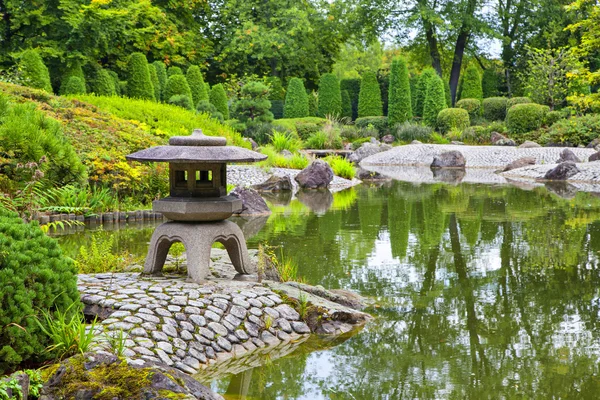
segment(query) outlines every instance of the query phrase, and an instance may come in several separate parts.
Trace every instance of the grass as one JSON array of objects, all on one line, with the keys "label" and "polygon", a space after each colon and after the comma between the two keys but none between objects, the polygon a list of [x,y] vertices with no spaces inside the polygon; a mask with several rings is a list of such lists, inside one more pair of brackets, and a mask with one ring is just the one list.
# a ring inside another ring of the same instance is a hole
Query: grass
[{"label": "grass", "polygon": [[123,270],[124,267],[134,264],[137,260],[126,252],[118,252],[114,250],[115,236],[111,235],[107,235],[101,229],[93,233],[89,246],[81,246],[76,261],[80,273],[96,273],[117,272]]},{"label": "grass", "polygon": [[331,167],[335,175],[348,179],[353,179],[356,173],[356,169],[353,163],[344,158],[340,156],[329,156],[324,159]]},{"label": "grass", "polygon": [[278,152],[273,145],[269,145],[261,147],[261,152],[268,156],[267,160],[260,162],[258,165],[265,168],[274,167],[282,168],[301,169],[305,168],[309,163],[309,159],[299,153],[295,153],[290,157],[286,157]]},{"label": "grass", "polygon": [[292,134],[287,132],[283,132],[273,131],[271,138],[271,144],[277,152],[281,152],[285,150],[295,153],[302,148],[302,141],[297,137]]}]

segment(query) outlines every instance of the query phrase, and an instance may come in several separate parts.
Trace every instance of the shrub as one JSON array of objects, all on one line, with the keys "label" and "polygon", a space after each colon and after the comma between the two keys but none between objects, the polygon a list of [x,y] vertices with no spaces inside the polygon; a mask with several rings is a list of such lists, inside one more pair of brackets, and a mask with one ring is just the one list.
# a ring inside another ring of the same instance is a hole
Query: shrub
[{"label": "shrub", "polygon": [[490,142],[490,131],[482,126],[472,126],[465,129],[462,134],[462,141],[467,144],[471,144],[476,145],[485,144]]},{"label": "shrub", "polygon": [[[321,129],[327,123],[326,119],[318,117],[307,117],[303,118],[287,119],[282,119],[274,121],[273,124],[281,127],[287,130],[295,133],[302,137],[301,135],[304,134],[301,131],[306,129],[312,131],[308,133],[311,133]],[[316,125],[318,129],[312,129],[312,125]]]},{"label": "shrub", "polygon": [[284,101],[282,100],[270,100],[271,102],[271,106],[270,110],[273,115],[274,119],[280,119],[284,117]]},{"label": "shrub", "polygon": [[217,84],[211,88],[209,97],[210,101],[216,108],[218,112],[220,112],[225,120],[229,119],[230,115],[229,113],[228,102],[227,98],[226,93],[222,84]]},{"label": "shrub", "polygon": [[478,118],[481,114],[481,100],[474,98],[464,98],[456,102],[456,107],[464,109],[468,112],[471,120],[472,121]]},{"label": "shrub", "polygon": [[119,78],[116,72],[110,70],[106,70],[111,79],[114,86],[115,93],[117,96],[121,96],[123,94],[121,90],[121,85],[119,79]]},{"label": "shrub", "polygon": [[[80,62],[76,60],[72,60],[70,64],[66,67],[62,75],[61,85],[59,89],[59,95],[74,94],[72,93],[66,93],[65,89],[70,77],[74,76],[79,78],[83,82],[84,88],[86,84],[86,78],[82,67]],[[80,93],[86,93],[85,92]]]},{"label": "shrub", "polygon": [[305,89],[303,81],[299,78],[291,78],[288,84],[288,89],[285,97],[284,112],[284,118],[301,118],[309,116],[309,97]]},{"label": "shrub", "polygon": [[332,169],[334,174],[343,178],[352,180],[356,174],[356,170],[353,163],[349,161],[345,158],[340,156],[329,156],[324,159],[329,165]]},{"label": "shrub", "polygon": [[53,93],[52,89],[49,72],[40,55],[35,51],[30,49],[22,53],[19,60],[19,68],[21,72],[21,77],[23,85],[30,87],[44,90],[49,93]]},{"label": "shrub", "polygon": [[565,118],[564,117],[563,113],[560,111],[550,111],[545,115],[544,125],[550,126],[561,119]]},{"label": "shrub", "polygon": [[257,142],[260,146],[266,144],[270,142],[273,131],[286,132],[282,127],[269,123],[248,123],[244,132],[244,136],[251,138]]},{"label": "shrub", "polygon": [[349,96],[352,109],[352,115],[351,117],[354,121],[358,116],[358,102],[360,90],[361,82],[361,78],[348,78],[340,80],[340,89],[348,91]]},{"label": "shrub", "polygon": [[224,117],[222,113],[218,111],[218,109],[211,103],[207,100],[201,100],[196,107],[197,112],[201,113],[205,113],[218,120],[221,122],[224,122]]},{"label": "shrub", "polygon": [[148,68],[152,84],[154,91],[154,96],[156,101],[160,101],[162,91],[156,70],[153,65],[149,65]]},{"label": "shrub", "polygon": [[507,101],[507,110],[511,108],[513,105],[520,104],[524,104],[533,103],[533,102],[530,98],[526,97],[512,97],[514,98],[509,98]]},{"label": "shrub", "polygon": [[347,90],[343,90],[341,91],[342,101],[342,109],[341,116],[347,118],[351,120],[352,118],[352,105],[351,103],[350,96]]},{"label": "shrub", "polygon": [[327,73],[322,75],[319,82],[318,99],[318,111],[320,116],[325,117],[330,115],[336,117],[340,117],[342,110],[342,101],[339,81],[335,74],[331,73]]},{"label": "shrub", "polygon": [[391,65],[388,108],[388,121],[391,127],[398,123],[412,120],[412,111],[410,85],[407,65],[404,58],[400,57],[393,60]]},{"label": "shrub", "polygon": [[445,80],[444,78],[444,89],[445,93],[446,105],[448,107],[452,107],[452,102],[450,86],[448,80]]},{"label": "shrub", "polygon": [[306,148],[313,149],[340,149],[343,143],[340,135],[340,131],[334,127],[330,126],[326,126],[323,130],[311,134],[306,142]]},{"label": "shrub", "polygon": [[411,75],[409,79],[411,94],[411,104],[413,115],[414,116],[416,116],[416,106],[417,92],[420,75]]},{"label": "shrub", "polygon": [[500,76],[497,70],[488,68],[483,71],[482,78],[482,90],[484,99],[486,98],[490,98],[498,96],[500,92],[498,89],[500,85]]},{"label": "shrub", "polygon": [[520,134],[525,133],[539,129],[543,124],[545,117],[549,110],[549,107],[533,103],[517,104],[509,108],[507,113],[506,122],[509,134]]},{"label": "shrub", "polygon": [[428,87],[431,79],[437,76],[437,74],[433,68],[426,68],[421,74],[417,83],[416,97],[415,101],[416,105],[415,109],[413,109],[413,114],[416,116],[423,117],[424,105]]},{"label": "shrub", "polygon": [[91,91],[95,94],[99,96],[112,96],[116,95],[116,91],[115,84],[112,77],[106,69],[98,68],[95,72],[95,76],[90,81]]},{"label": "shrub", "polygon": [[129,58],[127,66],[127,71],[128,81],[127,88],[127,95],[131,98],[154,100],[154,89],[152,84],[146,57],[143,53],[132,53]]},{"label": "shrub", "polygon": [[476,66],[472,65],[466,69],[464,76],[462,85],[462,89],[460,99],[479,99],[480,102],[483,98],[483,91],[481,81],[481,77],[478,70]]},{"label": "shrub", "polygon": [[319,131],[321,129],[322,125],[321,126],[317,124],[313,123],[300,123],[295,125],[296,131],[298,135],[301,139],[305,140],[312,134]]},{"label": "shrub", "polygon": [[281,152],[286,149],[292,153],[296,152],[302,148],[302,141],[297,137],[292,134],[287,132],[283,132],[273,131],[271,138],[271,144],[277,152]]},{"label": "shrub", "polygon": [[359,93],[358,112],[358,117],[360,118],[372,116],[383,116],[383,106],[382,104],[380,88],[378,83],[376,73],[368,71],[363,74]]},{"label": "shrub", "polygon": [[423,109],[423,121],[430,126],[435,126],[437,122],[437,116],[442,109],[446,108],[446,103],[442,78],[436,75],[429,82],[429,86],[428,86]]},{"label": "shrub", "polygon": [[195,65],[193,65],[188,68],[186,75],[186,79],[191,90],[193,103],[195,106],[201,101],[210,99],[209,98],[208,94],[202,74],[199,67]]},{"label": "shrub", "polygon": [[182,107],[188,110],[194,110],[192,98],[186,95],[174,95],[169,98],[167,103],[171,105],[175,105],[181,107]]},{"label": "shrub", "polygon": [[469,114],[466,109],[458,108],[447,108],[440,111],[437,118],[437,126],[441,133],[445,133],[453,129],[457,129],[461,131],[470,126],[470,121]]},{"label": "shrub", "polygon": [[167,75],[167,71],[165,66],[163,62],[161,61],[156,61],[152,63],[153,68],[156,70],[157,80],[158,78],[161,94],[159,99],[156,100],[160,100],[164,101],[164,93],[166,86],[168,76]]},{"label": "shrub", "polygon": [[377,117],[369,117],[359,118],[355,121],[355,125],[360,129],[365,129],[370,126],[377,130],[379,136],[384,136],[389,132],[389,128],[388,117],[381,116]]},{"label": "shrub", "polygon": [[261,147],[260,151],[268,157],[265,161],[259,163],[260,166],[267,167],[292,168],[293,169],[303,169],[307,167],[309,163],[309,159],[299,153],[294,153],[291,157],[287,157],[279,153],[271,144]]},{"label": "shrub", "polygon": [[163,94],[166,100],[170,100],[174,96],[185,96],[189,97],[190,101],[192,100],[192,94],[190,88],[184,75],[180,74],[176,74],[168,77],[166,86],[165,90]]},{"label": "shrub", "polygon": [[586,145],[599,136],[600,128],[600,114],[590,114],[577,117],[572,117],[568,119],[562,119],[556,122],[548,129],[547,138],[547,142],[566,144],[573,146]]},{"label": "shrub", "polygon": [[237,119],[247,124],[256,122],[261,122],[261,123],[273,121],[273,115],[270,111],[271,103],[268,99],[269,93],[269,88],[261,82],[252,81],[244,85],[241,90],[239,98],[234,105],[234,113]]},{"label": "shrub", "polygon": [[85,82],[80,78],[76,76],[72,76],[68,78],[65,84],[61,86],[61,95],[69,95],[86,94],[86,89]]},{"label": "shrub", "polygon": [[184,75],[182,70],[180,67],[176,66],[172,66],[167,69],[167,77],[169,77],[175,75]]},{"label": "shrub", "polygon": [[313,91],[308,96],[309,116],[312,117],[317,117],[319,113],[318,112],[318,95],[317,93]]},{"label": "shrub", "polygon": [[0,373],[10,370],[25,362],[40,363],[50,356],[45,350],[50,343],[48,338],[42,331],[36,320],[36,315],[40,310],[51,313],[64,312],[79,301],[75,266],[70,258],[63,256],[61,249],[55,241],[44,234],[37,223],[27,224],[16,214],[0,207],[0,282],[3,288],[0,292]]},{"label": "shrub", "polygon": [[502,121],[506,118],[507,105],[508,99],[504,97],[489,97],[484,99],[482,103],[483,113],[484,118],[490,121]]},{"label": "shrub", "polygon": [[418,140],[422,142],[428,142],[431,138],[432,133],[433,135],[433,128],[419,124],[415,124],[408,122],[406,122],[401,124],[397,124],[394,128],[394,135],[398,140],[406,142],[411,142],[414,140]]}]

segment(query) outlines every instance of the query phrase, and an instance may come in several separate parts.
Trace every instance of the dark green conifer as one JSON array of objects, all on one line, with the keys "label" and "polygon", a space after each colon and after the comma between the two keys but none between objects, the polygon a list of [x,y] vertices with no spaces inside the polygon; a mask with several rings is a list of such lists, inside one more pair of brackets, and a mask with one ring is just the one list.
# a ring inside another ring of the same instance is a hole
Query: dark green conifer
[{"label": "dark green conifer", "polygon": [[351,120],[352,118],[352,105],[351,101],[350,96],[347,90],[341,90],[342,100],[342,116]]},{"label": "dark green conifer", "polygon": [[319,115],[323,117],[330,115],[336,117],[341,116],[342,106],[341,91],[339,81],[336,75],[331,73],[327,73],[322,75],[319,82],[318,97],[318,105]]},{"label": "dark green conifer", "polygon": [[423,111],[425,99],[427,92],[428,85],[430,80],[437,75],[436,71],[432,68],[427,68],[422,71],[417,84],[416,105],[414,112],[415,116],[423,117]]},{"label": "dark green conifer", "polygon": [[192,100],[192,93],[185,76],[180,74],[170,75],[167,81],[167,83],[164,95],[168,103],[172,96],[180,95],[188,96],[191,102]]},{"label": "dark green conifer", "polygon": [[19,61],[19,68],[21,72],[22,82],[26,86],[44,90],[49,93],[53,93],[52,89],[49,72],[40,55],[34,50],[30,49],[21,54]]},{"label": "dark green conifer", "polygon": [[130,55],[127,67],[128,78],[127,83],[127,93],[130,98],[150,100],[155,100],[154,89],[151,79],[147,60],[145,54],[137,52]]},{"label": "dark green conifer", "polygon": [[461,95],[461,99],[473,98],[482,101],[483,99],[483,92],[481,80],[481,77],[477,68],[473,64],[465,70],[462,86]]},{"label": "dark green conifer", "polygon": [[298,78],[291,78],[288,84],[288,88],[286,93],[284,107],[284,118],[300,118],[309,116],[309,99],[304,86],[302,79]]},{"label": "dark green conifer", "polygon": [[436,126],[438,114],[441,110],[446,108],[446,102],[443,81],[436,73],[429,81],[424,104],[423,115],[423,120],[425,124],[432,127]]},{"label": "dark green conifer", "polygon": [[156,71],[156,72],[160,87],[160,100],[164,102],[164,93],[166,86],[168,76],[167,75],[167,71],[165,65],[162,61],[156,61],[152,63],[152,65]]},{"label": "dark green conifer", "polygon": [[195,107],[200,101],[209,100],[207,89],[201,72],[199,66],[193,65],[188,68],[186,75],[186,78],[191,90],[192,94],[192,98]]},{"label": "dark green conifer", "polygon": [[228,105],[228,101],[225,90],[222,84],[217,84],[212,87],[210,93],[209,97],[210,103],[214,105],[217,111],[222,114],[223,118],[227,121],[230,117]]},{"label": "dark green conifer", "polygon": [[389,90],[388,113],[388,123],[392,128],[395,124],[412,120],[412,113],[411,96],[408,69],[404,58],[398,57],[393,60],[391,65]]},{"label": "dark green conifer", "polygon": [[362,77],[359,96],[358,111],[358,117],[361,118],[371,116],[383,116],[383,108],[380,89],[375,72],[365,72]]}]

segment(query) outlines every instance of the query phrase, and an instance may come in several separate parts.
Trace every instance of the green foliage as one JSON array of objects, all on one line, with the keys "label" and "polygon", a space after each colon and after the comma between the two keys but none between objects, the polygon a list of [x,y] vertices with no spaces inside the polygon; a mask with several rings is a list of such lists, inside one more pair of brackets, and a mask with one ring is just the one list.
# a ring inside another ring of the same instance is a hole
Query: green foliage
[{"label": "green foliage", "polygon": [[448,80],[445,80],[444,78],[444,88],[446,99],[446,103],[447,107],[452,107],[451,91]]},{"label": "green foliage", "polygon": [[437,118],[437,126],[440,132],[446,133],[453,129],[463,130],[470,126],[470,120],[468,111],[462,108],[447,108],[440,111]]},{"label": "green foliage", "polygon": [[394,128],[393,133],[397,140],[410,143],[414,140],[417,140],[425,143],[426,142],[430,141],[431,137],[433,133],[433,128],[431,127],[418,124],[414,124],[409,122],[406,122],[401,124],[397,124]]},{"label": "green foliage", "polygon": [[167,80],[167,71],[165,65],[162,61],[156,61],[152,63],[152,65],[156,71],[157,78],[159,82],[160,92],[161,93],[160,98],[156,99],[159,100],[164,101],[164,92],[166,88]]},{"label": "green foliage", "polygon": [[347,179],[353,179],[356,173],[356,169],[353,163],[349,161],[345,158],[340,156],[329,156],[324,159],[331,167],[335,175]]},{"label": "green foliage", "polygon": [[183,71],[180,67],[176,66],[170,66],[167,70],[167,77],[170,77],[174,75],[184,75]]},{"label": "green foliage", "polygon": [[481,77],[477,68],[475,65],[470,65],[465,71],[463,80],[462,84],[462,88],[461,92],[460,99],[479,99],[481,102],[483,99],[483,91],[482,86]]},{"label": "green foliage", "polygon": [[161,89],[162,91],[156,70],[153,65],[148,65],[148,68],[150,76],[154,91],[154,96],[156,101],[160,101],[161,95]]},{"label": "green foliage", "polygon": [[306,142],[306,147],[310,149],[339,149],[342,147],[341,130],[341,126],[334,120],[328,119],[322,128],[322,129],[314,133],[310,134]]},{"label": "green foliage", "polygon": [[201,101],[210,99],[209,98],[208,94],[202,74],[199,67],[195,65],[193,65],[188,68],[186,75],[187,81],[192,93],[192,99],[195,106]]},{"label": "green foliage", "polygon": [[439,76],[436,75],[430,79],[423,108],[423,121],[429,126],[435,127],[437,121],[437,116],[441,110],[446,109],[446,104],[443,81]]},{"label": "green foliage", "polygon": [[358,102],[360,90],[361,82],[361,78],[349,78],[345,79],[341,79],[340,84],[340,89],[348,91],[350,99],[352,110],[352,120],[356,119],[358,116]]},{"label": "green foliage", "polygon": [[23,85],[30,87],[44,90],[49,93],[53,93],[52,89],[49,72],[40,55],[34,50],[30,49],[23,52],[19,58],[19,69],[21,76],[21,81]]},{"label": "green foliage", "polygon": [[363,74],[361,82],[358,106],[358,116],[359,118],[371,116],[383,116],[383,106],[382,104],[380,88],[378,83],[376,73],[368,71]]},{"label": "green foliage", "polygon": [[65,87],[70,78],[74,76],[79,78],[83,82],[84,88],[86,84],[86,79],[81,63],[77,60],[72,60],[68,66],[66,67],[64,72],[62,76],[61,85],[59,90],[59,94],[63,95],[68,94],[74,94],[72,93],[65,93]]},{"label": "green foliage", "polygon": [[306,92],[303,81],[299,78],[291,78],[288,84],[288,87],[285,98],[284,113],[284,118],[301,118],[309,116],[309,96]]},{"label": "green foliage", "polygon": [[572,146],[587,145],[593,140],[597,138],[600,131],[600,114],[590,114],[587,115],[558,120],[548,130],[546,141],[553,143],[565,144]]},{"label": "green foliage", "polygon": [[415,104],[416,104],[415,109],[413,109],[413,114],[416,116],[423,117],[424,107],[425,101],[430,80],[431,80],[438,75],[433,68],[427,68],[421,72],[417,85]]},{"label": "green foliage", "polygon": [[270,111],[271,103],[268,99],[269,93],[269,88],[261,82],[254,81],[246,84],[242,87],[239,99],[234,103],[233,112],[234,116],[242,122],[244,123],[253,122],[271,122],[273,119],[273,115]]},{"label": "green foliage", "polygon": [[169,98],[167,102],[168,104],[178,106],[184,108],[188,110],[194,110],[192,98],[186,95],[174,95]]},{"label": "green foliage", "polygon": [[551,111],[546,114],[546,115],[544,123],[545,125],[550,126],[559,120],[564,118],[563,112],[559,111]]},{"label": "green foliage", "polygon": [[119,96],[123,95],[119,78],[116,72],[110,70],[106,70],[111,79],[114,87],[115,93],[118,97]]},{"label": "green foliage", "polygon": [[341,90],[342,102],[342,109],[341,116],[350,120],[352,119],[352,104],[350,98],[350,96],[347,90]]},{"label": "green foliage", "polygon": [[520,104],[524,104],[533,103],[533,101],[528,97],[512,97],[514,98],[509,98],[507,101],[507,107],[506,105],[507,110],[511,108],[513,105]]},{"label": "green foliage", "polygon": [[482,78],[482,86],[483,98],[490,98],[499,96],[500,92],[499,89],[501,79],[498,71],[492,68],[488,68],[483,71]]},{"label": "green foliage", "polygon": [[69,95],[86,94],[86,89],[85,82],[80,78],[76,76],[70,76],[67,80],[64,85],[61,86],[61,95]]},{"label": "green foliage", "polygon": [[125,251],[118,252],[116,246],[116,236],[112,235],[107,235],[105,231],[100,230],[93,233],[89,246],[81,246],[76,260],[76,264],[80,273],[95,273],[118,272],[122,272],[124,268],[134,263],[135,259]]},{"label": "green foliage", "polygon": [[98,68],[95,73],[95,76],[90,80],[90,84],[91,92],[99,96],[113,96],[117,94],[114,81],[108,71],[104,69]]},{"label": "green foliage", "polygon": [[509,134],[521,134],[536,130],[540,128],[545,120],[545,115],[549,112],[549,107],[533,103],[525,104],[517,104],[509,108],[507,113],[506,122]]},{"label": "green foliage", "polygon": [[481,114],[481,106],[482,102],[476,98],[463,98],[456,103],[456,107],[464,109],[468,112],[471,120],[473,121],[477,119]]},{"label": "green foliage", "polygon": [[136,52],[138,53],[132,53],[128,60],[127,69],[127,95],[131,98],[149,100],[155,100],[154,89],[152,83],[147,60],[145,55],[142,53]]},{"label": "green foliage", "polygon": [[412,111],[410,85],[408,70],[405,59],[401,57],[393,60],[391,65],[388,108],[388,121],[391,127],[399,123],[412,120]]},{"label": "green foliage", "polygon": [[389,128],[388,117],[378,116],[380,117],[369,117],[359,118],[355,121],[355,125],[360,129],[365,129],[369,127],[369,126],[375,129],[378,133],[380,137],[385,135],[389,132]]},{"label": "green foliage", "polygon": [[197,111],[201,113],[206,113],[212,117],[220,121],[220,122],[224,122],[224,118],[222,112],[221,114],[213,104],[206,100],[202,100],[204,101],[200,101],[196,107],[196,111]]},{"label": "green foliage", "polygon": [[307,167],[310,161],[303,155],[299,153],[294,153],[291,157],[287,157],[278,152],[272,145],[268,144],[269,145],[261,146],[260,151],[268,157],[267,160],[260,162],[258,166],[265,167],[276,167],[280,168],[303,169]]},{"label": "green foliage", "polygon": [[271,137],[271,144],[276,151],[279,152],[286,150],[290,151],[292,153],[296,152],[302,148],[302,141],[297,137],[292,134],[286,132],[282,132],[274,131]]},{"label": "green foliage", "polygon": [[341,115],[342,109],[342,102],[340,84],[338,79],[335,74],[329,73],[322,75],[319,82],[318,99],[318,111],[320,116],[325,117],[329,116],[338,117]]},{"label": "green foliage", "polygon": [[168,77],[166,86],[165,90],[163,94],[163,98],[168,101],[174,96],[188,96],[191,102],[192,97],[192,93],[187,81],[186,77],[182,74],[175,74]]},{"label": "green foliage", "polygon": [[503,121],[506,116],[508,99],[504,97],[488,97],[483,100],[482,104],[483,112],[483,116],[486,120],[493,121]]},{"label": "green foliage", "polygon": [[411,74],[409,79],[411,94],[411,106],[412,108],[413,116],[416,116],[417,104],[417,93],[420,76],[415,74]]},{"label": "green foliage", "polygon": [[308,95],[309,117],[318,117],[319,112],[318,111],[318,94],[314,91],[310,93]]},{"label": "green foliage", "polygon": [[44,335],[37,322],[36,315],[40,310],[53,314],[67,311],[75,303],[79,302],[75,269],[72,261],[63,255],[57,243],[42,232],[37,223],[27,224],[15,213],[8,211],[0,206],[0,282],[3,288],[0,292],[0,373],[14,368],[24,362],[41,362],[49,357],[44,351],[50,340]]},{"label": "green foliage", "polygon": [[215,106],[218,112],[220,112],[225,120],[229,119],[230,116],[227,97],[224,88],[222,84],[217,84],[212,87],[210,91],[209,99],[211,104]]},{"label": "green foliage", "polygon": [[[324,127],[328,120],[318,117],[303,117],[305,118],[281,119],[277,120],[273,122],[273,124],[291,132],[298,134],[302,139],[306,139],[307,135]],[[314,128],[316,125],[316,129]]]}]

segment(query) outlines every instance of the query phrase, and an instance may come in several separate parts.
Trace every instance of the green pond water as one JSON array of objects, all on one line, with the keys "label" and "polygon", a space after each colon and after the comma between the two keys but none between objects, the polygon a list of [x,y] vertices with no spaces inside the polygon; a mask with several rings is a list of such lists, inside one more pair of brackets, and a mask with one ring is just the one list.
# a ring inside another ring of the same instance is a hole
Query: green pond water
[{"label": "green pond water", "polygon": [[[543,188],[527,191],[510,186],[425,184],[417,185],[395,181],[377,187],[364,185],[333,195],[323,194],[273,206],[273,214],[257,235],[249,239],[249,248],[262,243],[280,247],[299,264],[299,274],[307,283],[353,290],[375,301],[367,311],[376,318],[359,333],[337,345],[304,344],[287,357],[265,361],[264,365],[234,376],[226,375],[205,383],[229,399],[498,399],[598,398],[600,394],[600,276],[599,272],[600,228],[600,199],[585,192],[565,200]],[[116,231],[119,247],[144,256],[152,225]],[[88,231],[58,238],[71,255],[90,241]]]}]

